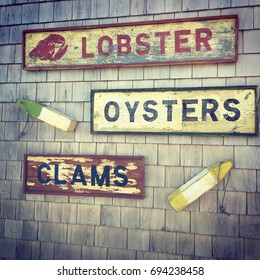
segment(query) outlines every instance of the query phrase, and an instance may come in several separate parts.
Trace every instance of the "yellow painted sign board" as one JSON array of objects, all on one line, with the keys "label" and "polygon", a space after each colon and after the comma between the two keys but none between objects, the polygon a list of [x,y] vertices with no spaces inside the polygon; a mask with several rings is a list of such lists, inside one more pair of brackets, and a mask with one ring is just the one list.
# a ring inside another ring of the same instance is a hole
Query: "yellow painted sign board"
[{"label": "yellow painted sign board", "polygon": [[207,17],[199,18],[167,20],[99,25],[74,27],[26,30],[23,31],[23,66],[25,70],[86,68],[149,65],[174,64],[201,63],[211,63],[232,62],[237,61],[238,51],[238,15],[232,15],[230,16]]},{"label": "yellow painted sign board", "polygon": [[206,134],[253,135],[257,135],[257,86],[242,87],[189,88],[183,89],[176,89],[166,88],[162,89],[114,90],[93,90],[91,96],[92,100],[91,117],[91,127],[92,133],[148,133],[171,134]]}]

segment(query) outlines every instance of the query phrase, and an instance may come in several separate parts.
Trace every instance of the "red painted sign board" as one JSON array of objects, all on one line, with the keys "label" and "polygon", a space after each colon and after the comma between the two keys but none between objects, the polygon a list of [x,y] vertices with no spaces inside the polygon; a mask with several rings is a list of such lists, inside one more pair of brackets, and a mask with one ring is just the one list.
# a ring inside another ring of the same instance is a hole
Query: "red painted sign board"
[{"label": "red painted sign board", "polygon": [[132,198],[140,199],[144,198],[144,157],[140,156],[118,156],[78,155],[43,155],[27,154],[24,159],[24,192],[32,194],[72,195],[83,196],[100,196],[109,197]]}]

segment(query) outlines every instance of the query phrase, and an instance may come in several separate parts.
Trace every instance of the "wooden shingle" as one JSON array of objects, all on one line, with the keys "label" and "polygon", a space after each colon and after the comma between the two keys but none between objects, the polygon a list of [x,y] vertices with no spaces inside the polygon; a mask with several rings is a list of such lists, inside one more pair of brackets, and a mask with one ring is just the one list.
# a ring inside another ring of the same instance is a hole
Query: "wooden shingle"
[{"label": "wooden shingle", "polygon": [[118,228],[112,227],[97,226],[95,229],[95,244],[96,246],[107,247],[117,248],[126,249],[127,243],[127,229]]},{"label": "wooden shingle", "polygon": [[69,224],[68,227],[68,241],[66,241],[70,244],[87,245],[93,245],[94,243],[94,226],[81,225]]}]

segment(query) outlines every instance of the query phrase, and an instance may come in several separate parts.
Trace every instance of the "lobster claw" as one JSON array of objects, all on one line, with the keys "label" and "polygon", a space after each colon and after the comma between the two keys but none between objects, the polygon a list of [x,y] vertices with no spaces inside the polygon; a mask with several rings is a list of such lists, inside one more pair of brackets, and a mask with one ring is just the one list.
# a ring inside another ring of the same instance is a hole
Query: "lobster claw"
[{"label": "lobster claw", "polygon": [[51,60],[55,61],[60,59],[66,52],[68,48],[68,45],[67,44],[63,44],[56,53],[51,59]]}]

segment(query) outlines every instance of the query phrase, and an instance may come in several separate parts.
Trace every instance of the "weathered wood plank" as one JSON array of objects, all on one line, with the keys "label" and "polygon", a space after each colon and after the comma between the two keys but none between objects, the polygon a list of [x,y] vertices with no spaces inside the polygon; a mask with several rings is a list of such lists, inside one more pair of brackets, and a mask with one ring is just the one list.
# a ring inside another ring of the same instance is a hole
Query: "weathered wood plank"
[{"label": "weathered wood plank", "polygon": [[238,53],[237,49],[238,47],[238,17],[234,15],[229,16],[207,17],[188,19],[162,20],[142,22],[110,24],[102,25],[78,27],[57,28],[33,30],[24,30],[23,35],[23,66],[25,70],[54,69],[70,68],[103,67],[119,66],[175,64],[225,62],[236,61]]},{"label": "weathered wood plank", "polygon": [[53,194],[92,196],[103,196],[131,198],[144,198],[144,156],[130,156],[126,157],[122,156],[84,156],[68,155],[64,156],[56,155],[25,155],[24,165],[24,193]]},{"label": "weathered wood plank", "polygon": [[139,133],[176,134],[201,134],[256,135],[258,131],[256,106],[258,93],[256,86],[242,86],[238,87],[187,88],[183,89],[173,88],[151,89],[142,89],[132,90],[128,89],[92,90],[91,125],[91,129],[93,133]]}]

